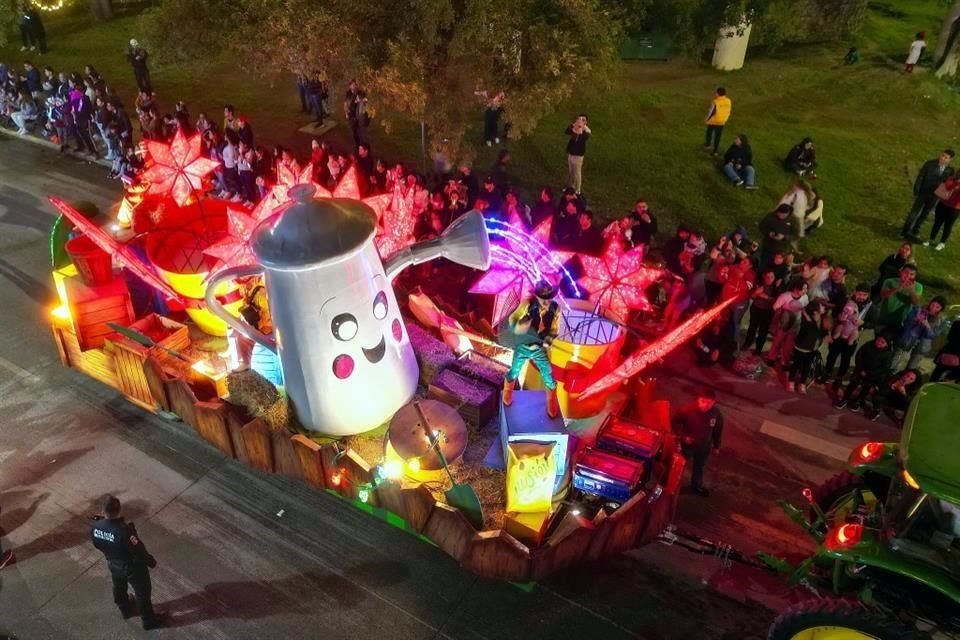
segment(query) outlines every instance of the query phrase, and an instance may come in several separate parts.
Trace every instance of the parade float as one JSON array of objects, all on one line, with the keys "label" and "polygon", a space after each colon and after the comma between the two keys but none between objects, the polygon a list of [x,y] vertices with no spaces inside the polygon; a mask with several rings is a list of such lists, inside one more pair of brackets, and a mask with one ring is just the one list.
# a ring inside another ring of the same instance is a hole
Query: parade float
[{"label": "parade float", "polygon": [[[205,196],[216,163],[200,157],[200,140],[178,134],[170,144],[146,142],[144,175],[108,216],[50,197],[60,215],[51,235],[51,257],[57,296],[49,317],[62,363],[113,387],[142,409],[181,421],[222,453],[259,471],[286,475],[354,502],[357,507],[429,540],[467,569],[490,578],[526,583],[580,562],[623,551],[655,539],[673,515],[685,462],[670,426],[670,403],[656,399],[655,383],[640,374],[724,313],[724,306],[697,313],[675,330],[653,339],[639,339],[630,321],[649,307],[645,293],[660,271],[644,262],[643,248],[627,249],[613,241],[597,258],[558,252],[549,248],[549,221],[531,232],[469,212],[434,239],[414,242],[415,216],[410,195],[401,191],[362,199],[352,170],[330,191],[311,182],[311,169],[281,167],[275,187],[253,208]],[[579,280],[566,269],[571,260],[580,261]]]}]

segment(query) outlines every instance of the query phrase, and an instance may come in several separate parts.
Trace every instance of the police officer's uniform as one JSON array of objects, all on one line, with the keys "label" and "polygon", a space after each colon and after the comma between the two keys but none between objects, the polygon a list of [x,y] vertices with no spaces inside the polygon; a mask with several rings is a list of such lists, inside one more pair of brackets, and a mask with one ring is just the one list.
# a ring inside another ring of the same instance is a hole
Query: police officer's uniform
[{"label": "police officer's uniform", "polygon": [[133,588],[144,628],[148,629],[157,626],[157,619],[152,607],[149,568],[157,564],[139,538],[133,524],[125,522],[122,517],[111,519],[106,518],[96,521],[91,530],[91,535],[94,546],[105,554],[112,579],[114,600],[124,617],[129,617],[130,613],[128,585]]}]

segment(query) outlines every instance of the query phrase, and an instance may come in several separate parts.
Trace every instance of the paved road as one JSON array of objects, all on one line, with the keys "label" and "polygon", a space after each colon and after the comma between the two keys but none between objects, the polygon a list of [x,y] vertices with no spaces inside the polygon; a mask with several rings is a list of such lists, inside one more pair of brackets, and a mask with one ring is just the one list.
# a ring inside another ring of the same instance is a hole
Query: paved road
[{"label": "paved road", "polygon": [[[221,456],[180,425],[145,414],[103,386],[59,365],[44,316],[51,300],[46,233],[53,220],[46,193],[108,206],[117,198],[119,187],[105,179],[105,169],[0,135],[0,358],[0,519],[5,544],[17,547],[18,563],[0,572],[0,633],[27,640],[144,637],[135,620],[123,622],[112,607],[105,563],[87,542],[88,516],[103,493],[118,494],[160,563],[154,575],[154,602],[172,618],[173,626],[152,634],[164,638],[477,638],[687,638],[760,638],[772,615],[755,603],[734,601],[705,586],[701,579],[719,584],[717,563],[658,545],[560,575],[528,593],[513,586],[478,579],[427,544],[360,513],[342,501],[280,478],[259,475]],[[732,421],[728,437],[731,444],[715,476],[718,491],[708,500],[685,496],[682,511],[689,526],[748,546],[792,549],[803,543],[777,519],[772,498],[794,494],[806,479],[804,468],[828,468],[823,456],[793,464],[790,450],[760,440],[754,423]],[[747,588],[725,589],[745,601],[756,576],[746,579]],[[733,412],[739,401],[731,395],[723,400]],[[690,383],[681,381],[669,387],[680,394]]]}]

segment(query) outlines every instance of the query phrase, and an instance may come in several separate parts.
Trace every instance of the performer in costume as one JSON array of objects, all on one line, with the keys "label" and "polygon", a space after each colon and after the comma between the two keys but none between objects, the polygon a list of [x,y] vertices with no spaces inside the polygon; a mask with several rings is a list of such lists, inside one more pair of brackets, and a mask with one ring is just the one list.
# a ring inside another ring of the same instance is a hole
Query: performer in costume
[{"label": "performer in costume", "polygon": [[[273,329],[266,291],[262,276],[237,278],[237,283],[240,287],[244,302],[240,310],[241,316],[250,324],[266,335],[272,334]],[[252,355],[255,345],[253,341],[231,328],[228,333],[228,360],[231,364],[231,370],[244,370],[250,367]]]},{"label": "performer in costume", "polygon": [[534,296],[521,304],[508,319],[509,327],[515,335],[516,342],[511,368],[504,381],[503,404],[509,406],[512,402],[514,385],[526,361],[532,361],[540,372],[547,391],[547,415],[555,419],[559,414],[559,406],[556,392],[557,384],[553,376],[546,349],[558,333],[560,316],[558,303],[554,300],[558,289],[542,279],[535,287]]}]

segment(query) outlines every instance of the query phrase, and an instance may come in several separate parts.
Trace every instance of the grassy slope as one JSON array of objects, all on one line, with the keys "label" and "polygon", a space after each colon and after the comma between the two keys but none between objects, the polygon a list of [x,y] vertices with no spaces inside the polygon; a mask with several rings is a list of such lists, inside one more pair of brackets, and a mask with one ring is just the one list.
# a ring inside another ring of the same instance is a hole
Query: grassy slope
[{"label": "grassy slope", "polygon": [[[664,64],[623,63],[609,87],[595,91],[585,85],[542,124],[532,136],[511,145],[517,179],[529,188],[542,183],[558,185],[566,178],[562,130],[573,113],[589,112],[594,135],[585,167],[585,189],[597,213],[605,218],[628,210],[637,195],[645,196],[662,218],[661,228],[668,230],[680,220],[700,226],[715,236],[741,223],[751,229],[791,182],[778,165],[789,146],[807,134],[817,140],[820,165],[818,186],[826,202],[826,226],[805,243],[809,253],[826,253],[849,263],[856,273],[871,279],[876,264],[897,245],[897,233],[909,201],[912,176],[920,163],[948,145],[960,147],[957,141],[957,95],[925,70],[908,77],[898,71],[913,33],[921,29],[935,35],[942,8],[930,0],[904,0],[896,4],[901,17],[871,10],[868,24],[857,40],[865,60],[855,67],[838,66],[847,45],[795,47],[765,57],[754,52],[744,70],[725,74],[683,61]],[[219,119],[222,105],[229,101],[251,116],[257,134],[305,153],[309,139],[295,131],[301,122],[292,81],[284,76],[271,81],[250,77],[240,64],[205,69],[199,73],[181,69],[155,69],[154,78],[164,106],[185,98],[194,113],[204,109]],[[42,61],[58,68],[78,68],[91,60],[124,95],[133,95],[132,75],[122,56],[127,39],[137,30],[135,18],[123,18],[96,27],[74,18],[49,25],[52,53]],[[715,161],[702,151],[702,120],[714,86],[725,84],[734,100],[734,114],[723,139],[726,145],[739,130],[751,136],[761,191],[750,193],[733,189],[720,177]],[[920,250],[921,280],[934,288],[951,291],[960,287],[952,259],[960,244],[960,238],[940,254]],[[419,145],[418,130],[413,124],[401,124],[389,133],[374,131],[376,149],[386,157],[415,159]],[[335,145],[348,146],[347,133],[342,126],[330,134]],[[494,150],[483,150],[476,164],[483,169],[492,162]],[[10,47],[0,51],[0,59],[11,61],[22,57]]]}]

